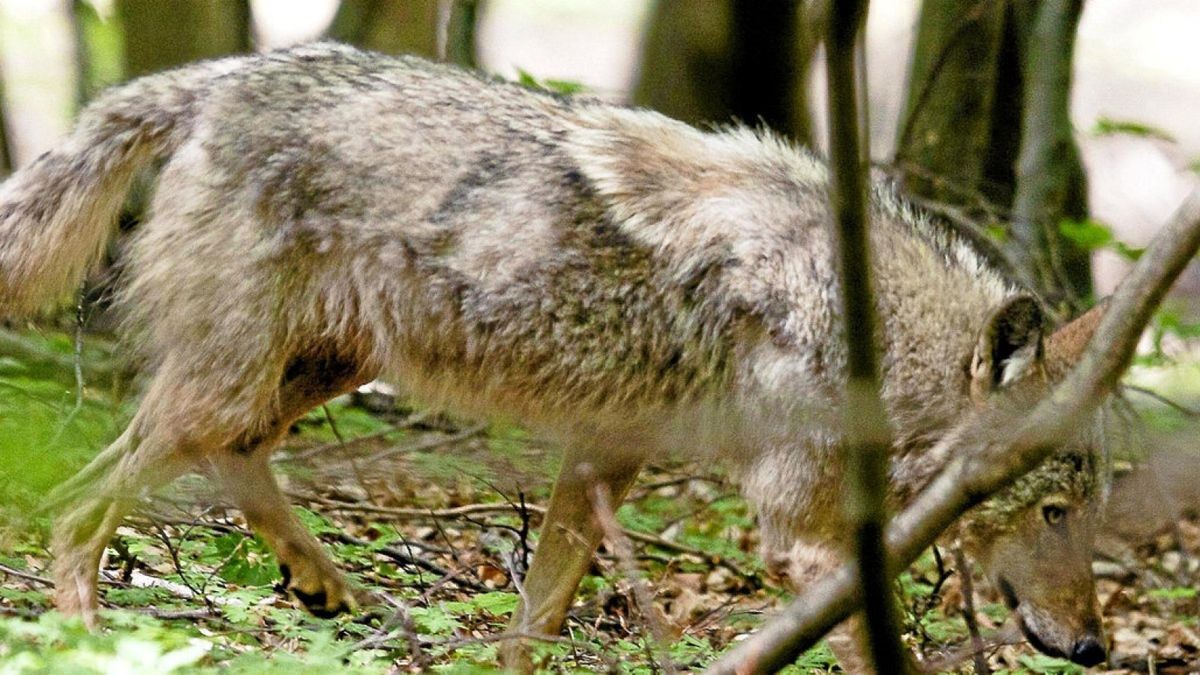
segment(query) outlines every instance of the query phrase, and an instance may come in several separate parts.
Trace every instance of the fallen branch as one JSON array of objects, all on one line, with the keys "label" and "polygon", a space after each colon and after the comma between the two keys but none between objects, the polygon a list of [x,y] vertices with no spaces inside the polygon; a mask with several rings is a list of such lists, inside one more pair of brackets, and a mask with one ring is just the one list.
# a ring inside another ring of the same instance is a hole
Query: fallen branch
[{"label": "fallen branch", "polygon": [[[369,504],[348,503],[310,495],[288,492],[292,497],[321,505],[323,511],[364,513],[391,516],[398,518],[427,518],[431,519],[456,518],[490,514],[518,515],[512,505],[505,503],[473,504],[441,509],[428,509],[378,506]],[[742,577],[753,576],[726,559],[698,548],[667,539],[662,536],[624,528],[624,535],[634,541],[673,552],[690,555],[723,567]],[[526,503],[525,508],[530,512],[544,516],[547,507]]]},{"label": "fallen branch", "polygon": [[633,557],[630,541],[616,519],[610,494],[605,484],[594,481],[595,485],[591,491],[592,508],[608,546],[613,552],[630,586],[636,606],[652,637],[648,655],[655,670],[661,666],[668,675],[673,675],[678,672],[665,647],[669,640],[669,634],[653,601],[653,597],[639,573]]},{"label": "fallen branch", "polygon": [[961,547],[957,546],[954,552],[956,566],[960,575],[963,599],[962,613],[971,639],[972,653],[976,675],[990,675],[991,672],[986,659],[984,642],[976,618],[972,570]]},{"label": "fallen branch", "polygon": [[399,454],[404,454],[427,451],[446,445],[457,443],[471,438],[483,432],[486,428],[486,424],[480,423],[452,434],[430,439],[425,439],[409,444],[396,446],[379,451],[368,456],[363,461],[368,464]]},{"label": "fallen branch", "polygon": [[[325,509],[333,511],[367,513],[392,516],[399,518],[451,518],[490,514],[506,514],[517,515],[512,505],[505,503],[472,504],[442,509],[430,509],[376,506],[371,504],[349,503],[302,494],[288,493],[295,497],[319,504]],[[530,504],[525,507],[532,512],[544,515],[546,507]]]},{"label": "fallen branch", "polygon": [[[1008,430],[1004,441],[980,422],[956,439],[943,439],[934,450],[955,458],[907,508],[891,520],[886,537],[888,553],[897,568],[910,564],[958,517],[1039,464],[1053,451],[1057,442],[1070,437],[1082,418],[1093,411],[1103,397],[1114,390],[1133,354],[1139,337],[1168,289],[1200,247],[1200,190],[1191,194],[1160,233],[1113,296],[1082,359],[1061,384],[1027,414],[1016,415],[1001,428]],[[860,606],[863,599],[856,567],[846,564],[809,589],[758,632],[727,653],[709,669],[710,673],[744,673],[773,672],[789,664]]]},{"label": "fallen branch", "polygon": [[1,564],[0,565],[0,575],[9,576],[24,580],[30,582],[52,587],[54,586],[54,582],[50,579],[26,572]]},{"label": "fallen branch", "polygon": [[431,416],[431,411],[423,411],[406,417],[393,423],[382,429],[349,439],[335,441],[308,448],[298,452],[279,455],[272,458],[272,462],[293,462],[302,461],[327,452],[338,450],[343,451],[393,434],[412,427],[425,421]]}]

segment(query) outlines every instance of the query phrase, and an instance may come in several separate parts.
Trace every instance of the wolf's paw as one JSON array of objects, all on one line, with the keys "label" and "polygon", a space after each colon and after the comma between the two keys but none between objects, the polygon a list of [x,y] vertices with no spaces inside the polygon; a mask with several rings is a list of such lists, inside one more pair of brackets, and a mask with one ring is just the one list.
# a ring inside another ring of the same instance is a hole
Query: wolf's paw
[{"label": "wolf's paw", "polygon": [[281,591],[288,593],[301,603],[309,613],[320,618],[331,618],[339,614],[354,612],[358,607],[358,603],[339,574],[313,574],[293,576],[291,568],[285,563],[281,563],[280,570],[283,578],[279,587]]},{"label": "wolf's paw", "polygon": [[502,642],[499,651],[499,658],[500,664],[506,672],[524,675],[536,672],[533,662],[529,644],[524,640],[513,637]]}]

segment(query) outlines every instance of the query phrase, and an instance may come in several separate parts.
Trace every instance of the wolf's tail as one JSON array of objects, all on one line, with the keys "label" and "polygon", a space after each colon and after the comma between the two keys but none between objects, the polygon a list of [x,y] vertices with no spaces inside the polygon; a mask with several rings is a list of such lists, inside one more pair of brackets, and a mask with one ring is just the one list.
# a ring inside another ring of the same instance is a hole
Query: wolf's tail
[{"label": "wolf's tail", "polygon": [[99,258],[114,233],[117,217],[137,172],[156,161],[169,157],[191,134],[196,112],[217,75],[229,71],[233,58],[142,78],[108,92],[84,110],[72,135],[57,148],[46,153],[8,178],[0,187],[0,318],[33,313],[60,301],[78,286],[85,273]]}]

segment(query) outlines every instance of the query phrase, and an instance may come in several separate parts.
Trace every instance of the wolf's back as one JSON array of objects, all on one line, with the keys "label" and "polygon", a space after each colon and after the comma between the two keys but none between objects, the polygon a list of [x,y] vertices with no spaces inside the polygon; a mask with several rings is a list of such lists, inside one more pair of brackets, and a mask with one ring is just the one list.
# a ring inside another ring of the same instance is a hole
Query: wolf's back
[{"label": "wolf's back", "polygon": [[34,313],[56,303],[78,286],[84,274],[103,252],[131,184],[139,170],[171,154],[187,137],[196,107],[212,81],[238,61],[231,59],[201,64],[139,79],[110,91],[86,108],[72,134],[60,145],[14,173],[0,187],[0,318]]}]

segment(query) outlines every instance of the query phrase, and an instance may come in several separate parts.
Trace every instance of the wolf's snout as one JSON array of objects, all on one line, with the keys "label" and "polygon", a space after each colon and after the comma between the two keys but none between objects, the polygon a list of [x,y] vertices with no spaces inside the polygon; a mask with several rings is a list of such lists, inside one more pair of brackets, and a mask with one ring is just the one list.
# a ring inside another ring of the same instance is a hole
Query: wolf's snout
[{"label": "wolf's snout", "polygon": [[1095,636],[1086,636],[1075,643],[1070,656],[1070,660],[1078,664],[1086,667],[1098,665],[1102,663],[1106,660],[1106,650]]}]

